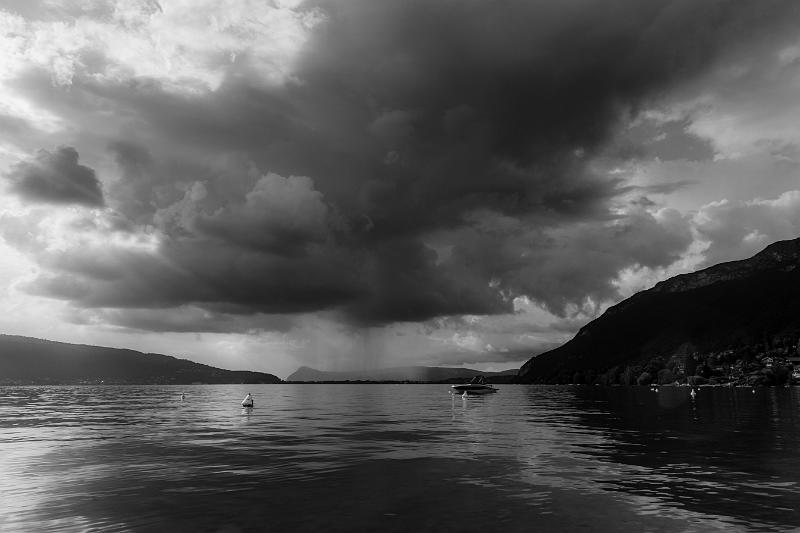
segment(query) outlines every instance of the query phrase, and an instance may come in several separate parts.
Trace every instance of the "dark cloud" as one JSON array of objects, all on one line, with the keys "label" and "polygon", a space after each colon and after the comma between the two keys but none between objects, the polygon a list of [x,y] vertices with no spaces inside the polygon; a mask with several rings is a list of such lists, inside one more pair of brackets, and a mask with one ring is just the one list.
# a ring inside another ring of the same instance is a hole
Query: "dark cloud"
[{"label": "dark cloud", "polygon": [[680,180],[669,183],[664,183],[642,186],[631,187],[630,190],[638,190],[646,193],[659,194],[669,194],[691,186],[696,184],[696,182],[692,180]]},{"label": "dark cloud", "polygon": [[496,288],[490,286],[489,280],[480,269],[455,261],[438,262],[437,253],[426,245],[406,240],[384,242],[374,246],[369,255],[364,278],[368,297],[355,301],[347,307],[349,313],[362,322],[371,323],[424,320],[436,315],[475,314],[493,314],[513,311],[511,300],[503,298]]},{"label": "dark cloud", "polygon": [[42,253],[39,257],[41,263],[57,273],[43,275],[27,287],[30,292],[68,300],[82,307],[103,308],[164,308],[177,307],[186,303],[198,303],[216,311],[236,314],[314,311],[352,300],[363,290],[352,258],[340,258],[335,251],[317,250],[306,256],[283,257],[241,248],[224,242],[201,240],[172,240],[162,245],[155,254],[148,250],[129,249],[110,246],[83,247]]},{"label": "dark cloud", "polygon": [[143,221],[147,222],[155,207],[152,199],[158,196],[159,179],[154,161],[148,150],[142,146],[130,141],[117,140],[109,144],[109,150],[114,154],[115,160],[122,174],[122,179],[115,182],[109,187],[109,195],[118,211],[125,216],[134,221],[141,221],[140,217],[145,216]]},{"label": "dark cloud", "polygon": [[681,119],[658,120],[646,117],[636,121],[627,128],[621,130],[606,149],[607,153],[622,159],[627,159],[673,161],[710,161],[715,157],[715,152],[712,142],[695,134],[690,131],[691,121],[687,116]]},{"label": "dark cloud", "polygon": [[[663,160],[711,161],[716,153],[710,140],[702,138],[694,134],[688,129],[691,124],[690,119],[668,121],[656,128],[652,137],[647,140],[646,145],[648,155]],[[639,131],[632,131],[633,135],[641,135],[646,133]]]},{"label": "dark cloud", "polygon": [[725,200],[705,205],[698,214],[696,225],[700,237],[709,244],[705,254],[705,263],[701,266],[708,266],[719,263],[748,257],[757,253],[775,241],[796,238],[800,231],[800,189],[786,192],[776,199],[760,199],[744,202],[732,202]]},{"label": "dark cloud", "polygon": [[497,289],[509,295],[527,295],[555,314],[561,315],[582,310],[584,304],[596,305],[618,296],[614,281],[621,269],[632,266],[664,267],[677,260],[693,240],[689,219],[674,210],[663,210],[658,218],[642,209],[634,210],[605,224],[585,222],[559,226],[542,231],[531,229],[536,224],[489,213],[483,215],[478,226],[460,230],[457,239],[459,243],[448,261],[460,263],[480,277],[497,280]]},{"label": "dark cloud", "polygon": [[[153,227],[160,233],[156,252],[108,251],[93,257],[51,256],[46,263],[52,272],[35,290],[88,307],[176,307],[188,304],[243,313],[299,312],[336,307],[347,319],[364,323],[419,320],[450,314],[511,312],[513,296],[528,295],[555,312],[617,296],[613,281],[621,269],[632,266],[662,267],[677,259],[691,241],[688,221],[676,213],[648,214],[642,201],[620,214],[617,199],[631,193],[667,193],[688,183],[636,189],[599,173],[591,164],[650,101],[712,67],[720,57],[743,52],[748,46],[782,38],[797,22],[798,8],[793,2],[599,1],[508,1],[499,6],[481,1],[439,2],[400,0],[325,2],[317,6],[328,18],[315,29],[288,81],[278,85],[264,83],[245,55],[238,59],[218,91],[189,96],[168,92],[154,79],[121,84],[77,75],[69,94],[56,93],[33,73],[18,81],[34,99],[103,132],[108,118],[94,107],[115,108],[118,130],[110,146],[122,178],[109,186],[109,204],[139,227]],[[661,132],[635,131],[626,151],[690,159],[709,158],[709,147],[687,133],[686,123],[663,124]],[[648,153],[645,145],[662,132],[665,138]]]},{"label": "dark cloud", "polygon": [[57,204],[74,204],[92,207],[101,207],[105,205],[101,185],[93,169],[78,163],[79,154],[73,147],[63,146],[52,152],[41,150],[32,159],[18,163],[5,176],[11,183],[11,190],[27,201]]},{"label": "dark cloud", "polygon": [[166,309],[139,308],[127,309],[73,309],[66,318],[72,323],[82,325],[103,324],[132,330],[166,332],[250,333],[268,331],[287,331],[294,325],[291,316],[255,314],[245,317],[238,315],[214,312],[194,306],[181,306],[176,308]]},{"label": "dark cloud", "polygon": [[[292,248],[302,249],[311,243],[324,243],[328,238],[328,208],[319,192],[314,189],[314,184],[309,178],[293,176],[285,178],[276,174],[269,174],[260,178],[246,195],[243,202],[218,210],[210,215],[202,216],[195,220],[195,226],[200,231],[238,245],[266,251],[273,249],[288,255]],[[206,195],[205,188],[191,192],[198,196]]]}]

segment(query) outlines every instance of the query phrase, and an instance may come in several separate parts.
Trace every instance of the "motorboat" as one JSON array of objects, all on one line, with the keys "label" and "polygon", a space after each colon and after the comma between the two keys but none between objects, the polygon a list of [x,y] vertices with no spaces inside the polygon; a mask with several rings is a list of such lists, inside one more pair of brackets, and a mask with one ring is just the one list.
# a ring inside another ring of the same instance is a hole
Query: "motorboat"
[{"label": "motorboat", "polygon": [[451,393],[456,394],[479,395],[498,392],[498,389],[485,382],[484,376],[475,376],[468,384],[452,385],[451,388]]}]

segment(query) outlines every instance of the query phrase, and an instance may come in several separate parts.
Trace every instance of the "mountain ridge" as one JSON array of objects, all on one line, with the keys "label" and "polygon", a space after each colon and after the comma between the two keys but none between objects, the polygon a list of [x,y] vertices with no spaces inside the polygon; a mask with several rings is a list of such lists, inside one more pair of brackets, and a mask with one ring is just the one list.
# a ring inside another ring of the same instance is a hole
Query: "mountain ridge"
[{"label": "mountain ridge", "polygon": [[516,370],[510,370],[498,372],[485,372],[472,369],[445,367],[409,366],[357,371],[322,371],[302,365],[299,369],[286,378],[286,382],[334,382],[357,381],[400,381],[439,382],[453,380],[468,380],[478,375],[482,375],[490,380],[494,379],[498,380],[509,379],[517,374]]},{"label": "mountain ridge", "polygon": [[0,384],[65,384],[88,383],[151,384],[234,383],[281,383],[280,379],[272,374],[239,370],[227,370],[163,354],[145,353],[127,349],[68,343],[30,337],[0,334]]},{"label": "mountain ridge", "polygon": [[674,276],[632,296],[607,309],[602,315],[580,329],[576,336],[561,346],[530,359],[519,371],[520,380],[530,382],[564,382],[569,380],[572,373],[593,370],[600,372],[617,365],[640,361],[656,356],[668,358],[686,352],[704,351],[767,343],[775,337],[800,337],[800,239],[775,242],[748,259],[717,264],[695,272]]}]

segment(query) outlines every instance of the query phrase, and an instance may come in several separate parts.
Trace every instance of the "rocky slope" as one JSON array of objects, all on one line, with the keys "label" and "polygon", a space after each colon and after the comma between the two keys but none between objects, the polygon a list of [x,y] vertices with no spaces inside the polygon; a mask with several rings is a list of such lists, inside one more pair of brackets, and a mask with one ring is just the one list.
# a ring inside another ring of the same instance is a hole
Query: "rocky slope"
[{"label": "rocky slope", "polygon": [[776,242],[749,259],[719,264],[697,272],[675,276],[633,296],[608,309],[603,315],[583,327],[575,337],[560,347],[531,359],[520,369],[519,378],[527,382],[569,382],[574,372],[591,370],[602,372],[616,365],[629,364],[659,356],[667,358],[677,354],[716,350],[769,343],[774,337],[800,337],[800,239]]}]

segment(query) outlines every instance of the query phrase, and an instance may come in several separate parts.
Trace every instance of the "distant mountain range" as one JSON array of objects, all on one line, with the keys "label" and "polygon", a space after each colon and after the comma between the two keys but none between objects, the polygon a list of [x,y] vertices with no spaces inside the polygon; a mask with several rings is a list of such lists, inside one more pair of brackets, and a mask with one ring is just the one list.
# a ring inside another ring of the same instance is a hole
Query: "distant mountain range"
[{"label": "distant mountain range", "polygon": [[131,350],[63,343],[20,336],[0,335],[0,384],[65,384],[88,383],[125,384],[180,384],[207,383],[211,384],[238,383],[256,384],[261,383],[281,383],[280,379],[272,374],[255,372],[226,370],[165,355],[139,352]]},{"label": "distant mountain range", "polygon": [[651,289],[640,292],[610,308],[601,316],[583,327],[574,338],[561,346],[531,359],[520,369],[520,380],[528,382],[569,382],[575,372],[593,370],[599,373],[615,366],[645,361],[655,356],[663,357],[747,346],[764,346],[782,339],[796,342],[800,334],[800,238],[775,243],[749,259],[719,264],[693,273],[679,275],[659,283]]},{"label": "distant mountain range", "polygon": [[482,375],[489,381],[510,381],[518,374],[516,369],[499,372],[484,372],[472,369],[439,367],[413,366],[357,371],[334,372],[330,371],[322,371],[303,366],[287,378],[286,382],[332,382],[355,381],[391,381],[436,382],[467,381],[478,375]]}]

